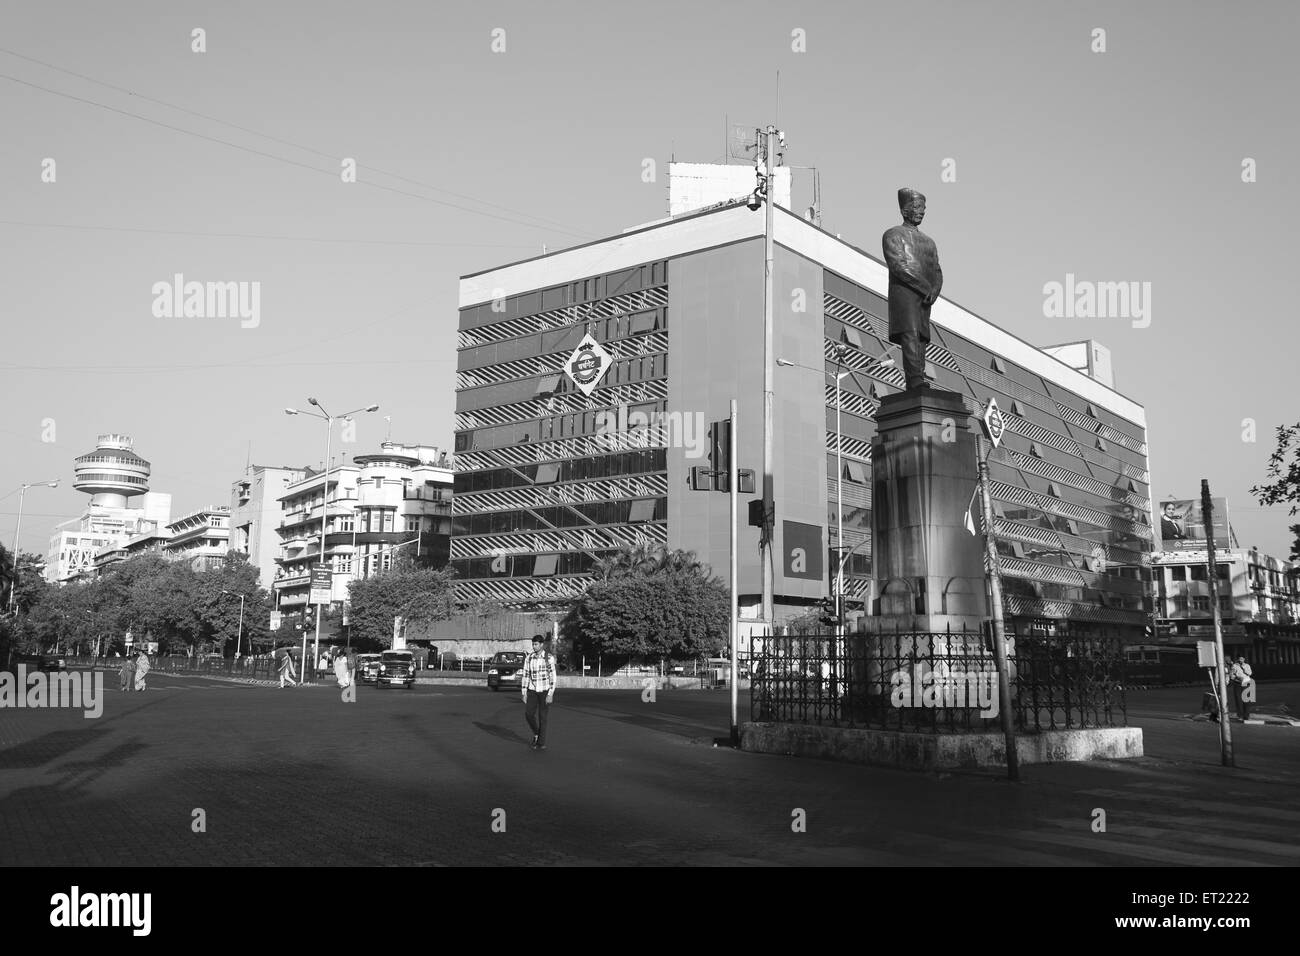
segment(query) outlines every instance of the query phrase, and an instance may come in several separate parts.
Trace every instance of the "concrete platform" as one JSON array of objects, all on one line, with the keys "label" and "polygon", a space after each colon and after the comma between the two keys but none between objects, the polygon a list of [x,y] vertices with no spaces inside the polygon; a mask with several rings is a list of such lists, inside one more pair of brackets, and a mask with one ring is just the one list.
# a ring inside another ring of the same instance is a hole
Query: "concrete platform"
[{"label": "concrete platform", "polygon": [[[1003,734],[930,734],[790,724],[748,722],[741,725],[741,749],[752,752],[780,754],[921,771],[987,768],[1006,766],[1006,749]],[[1044,732],[1016,737],[1017,753],[1021,764],[1143,757],[1143,736],[1139,727]]]}]

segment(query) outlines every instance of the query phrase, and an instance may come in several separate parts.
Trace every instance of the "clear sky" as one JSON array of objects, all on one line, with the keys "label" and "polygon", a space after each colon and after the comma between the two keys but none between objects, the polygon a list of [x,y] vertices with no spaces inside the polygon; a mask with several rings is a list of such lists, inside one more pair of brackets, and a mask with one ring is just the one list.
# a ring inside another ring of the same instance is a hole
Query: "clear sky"
[{"label": "clear sky", "polygon": [[[1260,510],[1246,490],[1262,480],[1276,425],[1300,420],[1294,295],[1300,137],[1295,120],[1297,13],[1296,3],[1113,2],[699,3],[134,2],[8,3],[0,13],[0,310],[0,541],[11,544],[19,483],[62,477],[62,486],[27,493],[21,547],[44,553],[53,524],[78,514],[87,499],[71,487],[72,461],[105,432],[128,432],[153,466],[152,489],[173,494],[173,513],[223,503],[246,463],[320,463],[324,423],[282,413],[315,395],[334,414],[378,401],[343,452],[360,455],[390,437],[451,447],[458,276],[665,216],[668,160],[721,162],[728,118],[758,126],[775,120],[788,136],[787,162],[821,169],[825,227],[876,253],[882,231],[897,221],[896,188],[911,184],[930,197],[925,229],[939,243],[948,297],[1037,345],[1094,337],[1112,350],[1117,388],[1147,407],[1153,496],[1198,497],[1201,477],[1228,500],[1240,543],[1287,555],[1287,508]],[[155,317],[153,286],[179,272],[188,280],[260,282],[260,320]],[[1150,320],[1044,317],[1044,284],[1077,280],[1150,283]],[[340,160],[356,158],[359,182],[342,182]],[[658,181],[642,182],[643,159],[658,161]],[[1257,182],[1242,182],[1244,159],[1255,160]],[[205,30],[206,53],[192,51],[194,29]],[[946,159],[955,160],[956,182],[940,181]],[[42,182],[44,159],[54,159],[55,182]]]}]

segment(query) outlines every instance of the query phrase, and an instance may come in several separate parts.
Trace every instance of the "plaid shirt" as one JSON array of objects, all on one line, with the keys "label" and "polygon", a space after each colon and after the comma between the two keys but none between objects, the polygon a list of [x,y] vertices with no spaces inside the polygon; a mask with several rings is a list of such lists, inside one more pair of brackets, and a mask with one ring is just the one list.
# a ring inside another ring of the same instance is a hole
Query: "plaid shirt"
[{"label": "plaid shirt", "polygon": [[555,658],[543,650],[530,653],[526,658],[522,671],[522,686],[524,690],[534,690],[540,692],[552,692],[556,685],[556,671]]}]

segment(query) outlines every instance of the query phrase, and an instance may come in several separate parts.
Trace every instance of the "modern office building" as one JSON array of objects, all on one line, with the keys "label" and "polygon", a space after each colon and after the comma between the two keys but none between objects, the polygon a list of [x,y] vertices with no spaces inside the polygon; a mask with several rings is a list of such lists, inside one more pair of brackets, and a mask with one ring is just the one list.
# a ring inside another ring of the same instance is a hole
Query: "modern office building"
[{"label": "modern office building", "polygon": [[251,465],[244,476],[232,483],[230,502],[230,528],[229,549],[247,554],[250,563],[259,569],[259,584],[270,590],[274,584],[282,539],[278,531],[281,518],[281,498],[289,486],[305,478],[307,469],[302,467]]},{"label": "modern office building", "polygon": [[80,575],[94,575],[97,553],[122,545],[133,536],[158,527],[170,520],[171,495],[149,491],[150,463],[135,453],[132,437],[120,434],[99,435],[95,450],[75,458],[73,486],[92,497],[86,509],[79,517],[57,526],[52,536],[46,563],[47,580],[64,583]]},{"label": "modern office building", "polygon": [[[722,576],[728,567],[728,496],[686,487],[689,468],[707,463],[702,432],[737,400],[740,467],[762,470],[764,329],[764,213],[734,199],[585,245],[461,277],[457,368],[455,526],[451,552],[461,599],[493,598],[520,607],[559,607],[585,587],[591,562],[621,545],[650,541],[695,551]],[[945,298],[933,306],[934,336],[926,355],[938,387],[963,394],[975,413],[995,397],[1009,428],[990,464],[1007,616],[1045,628],[1063,620],[1140,630],[1149,619],[1152,527],[1144,409],[1133,400]],[[778,621],[826,595],[840,554],[846,552],[847,591],[871,607],[871,442],[879,399],[904,386],[895,348],[887,341],[887,270],[881,260],[779,207],[775,210],[774,411],[775,591]],[[760,594],[759,531],[744,524],[748,495],[742,497],[738,564],[742,617],[754,617]],[[837,451],[837,396],[841,396],[842,444]],[[843,499],[843,541],[838,541],[837,498]]]},{"label": "modern office building", "polygon": [[278,529],[281,543],[274,586],[279,611],[293,613],[307,610],[311,569],[320,563],[322,515],[326,510],[324,535],[325,563],[333,570],[332,604],[339,605],[348,600],[348,583],[391,568],[398,548],[410,553],[419,563],[444,567],[449,559],[451,530],[452,464],[445,451],[426,445],[407,445],[386,440],[378,453],[355,456],[351,462],[329,468],[327,489],[325,472],[308,470],[300,480],[289,483],[280,497],[281,513]]}]

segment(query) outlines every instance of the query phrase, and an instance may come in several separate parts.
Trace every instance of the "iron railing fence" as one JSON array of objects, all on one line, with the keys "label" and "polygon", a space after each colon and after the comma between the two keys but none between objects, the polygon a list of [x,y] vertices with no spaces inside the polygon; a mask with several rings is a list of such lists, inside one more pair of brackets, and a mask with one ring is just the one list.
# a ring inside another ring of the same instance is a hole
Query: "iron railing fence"
[{"label": "iron railing fence", "polygon": [[[991,642],[982,632],[899,632],[875,635],[796,634],[755,639],[748,666],[751,683],[751,717],[754,721],[811,724],[929,733],[996,732],[1001,729],[1000,689]],[[1008,634],[1008,665],[1014,726],[1021,733],[1127,725],[1122,638],[1091,631],[1077,634]]]}]

